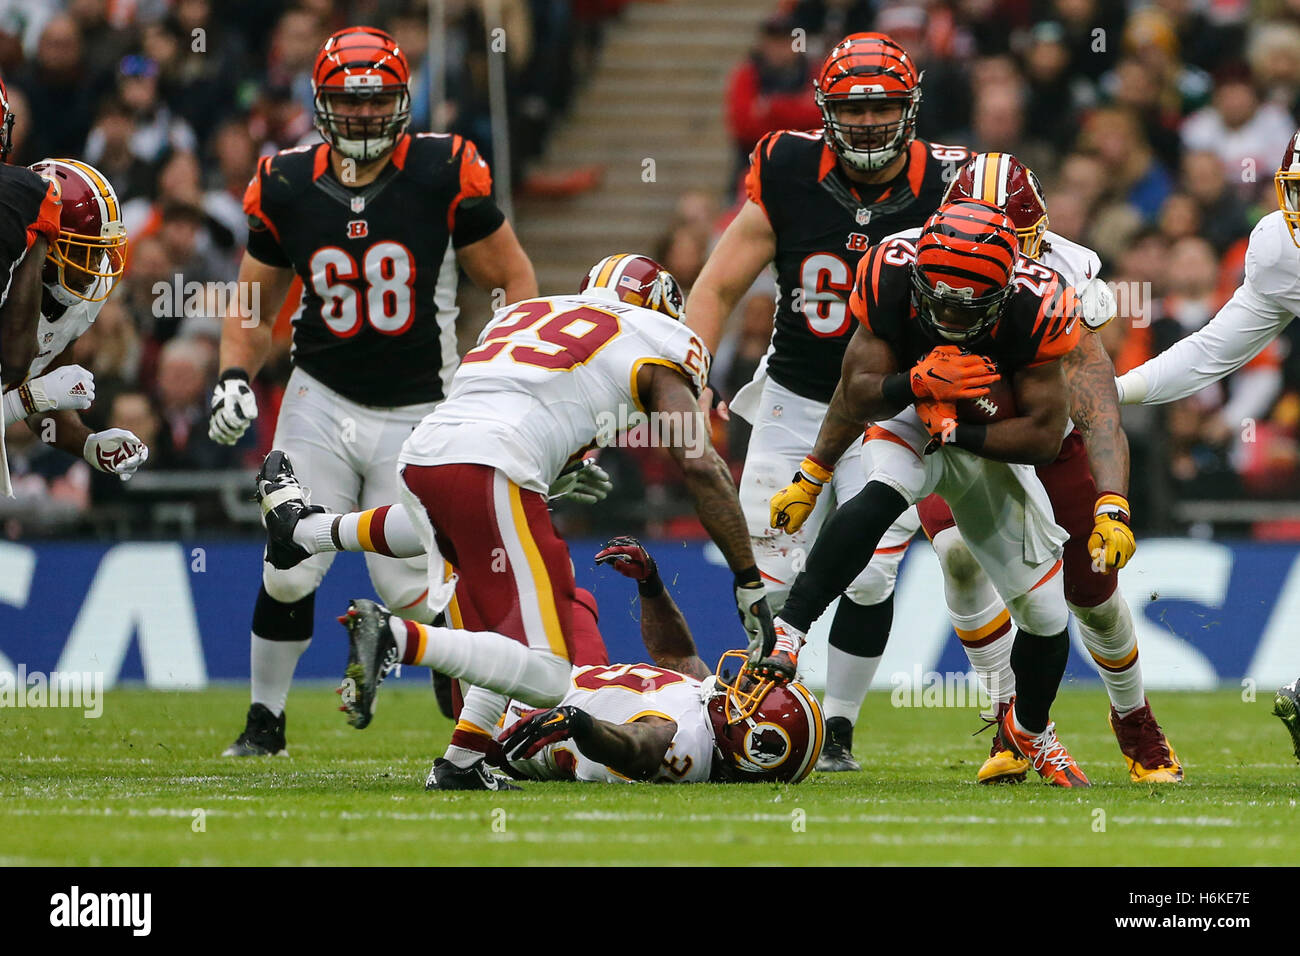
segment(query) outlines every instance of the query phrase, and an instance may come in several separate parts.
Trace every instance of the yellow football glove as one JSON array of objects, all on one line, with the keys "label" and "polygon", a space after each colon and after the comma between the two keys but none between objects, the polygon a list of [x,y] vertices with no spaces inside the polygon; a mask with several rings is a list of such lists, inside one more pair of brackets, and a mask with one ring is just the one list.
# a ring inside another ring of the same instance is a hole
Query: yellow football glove
[{"label": "yellow football glove", "polygon": [[770,524],[772,528],[782,529],[791,534],[797,532],[815,507],[817,498],[824,484],[830,480],[833,472],[810,457],[806,457],[789,485],[770,498]]},{"label": "yellow football glove", "polygon": [[1097,501],[1095,507],[1095,524],[1089,539],[1089,552],[1092,556],[1094,569],[1102,573],[1110,570],[1123,568],[1132,557],[1136,549],[1135,538],[1129,526],[1130,515],[1128,502],[1124,497],[1116,494],[1103,494]]}]

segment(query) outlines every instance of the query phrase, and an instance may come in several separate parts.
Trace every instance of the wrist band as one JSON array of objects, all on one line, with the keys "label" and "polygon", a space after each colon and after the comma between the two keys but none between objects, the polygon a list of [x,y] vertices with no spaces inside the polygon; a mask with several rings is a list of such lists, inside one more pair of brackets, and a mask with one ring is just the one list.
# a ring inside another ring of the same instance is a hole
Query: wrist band
[{"label": "wrist band", "polygon": [[642,598],[649,599],[657,598],[664,593],[665,589],[662,579],[655,568],[649,577],[644,580],[637,581],[637,587],[638,593]]},{"label": "wrist band", "polygon": [[980,424],[958,423],[953,432],[953,444],[957,447],[975,453],[981,451],[986,441],[987,435],[987,426]]},{"label": "wrist band", "polygon": [[243,368],[237,367],[230,367],[223,371],[219,377],[219,382],[224,382],[230,379],[238,378],[248,382],[249,378],[248,374]]},{"label": "wrist band", "polygon": [[910,375],[903,373],[887,375],[883,380],[881,387],[882,397],[893,406],[904,408],[914,403],[916,397],[911,386]]}]

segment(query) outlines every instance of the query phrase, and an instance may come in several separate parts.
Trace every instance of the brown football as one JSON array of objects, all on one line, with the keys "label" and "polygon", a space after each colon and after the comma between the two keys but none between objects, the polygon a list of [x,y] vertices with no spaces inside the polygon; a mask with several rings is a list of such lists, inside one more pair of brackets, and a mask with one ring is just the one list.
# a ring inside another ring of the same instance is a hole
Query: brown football
[{"label": "brown football", "polygon": [[1012,387],[1006,379],[1001,379],[990,386],[987,394],[978,398],[960,400],[956,404],[958,422],[973,424],[986,424],[1017,416],[1018,412]]}]

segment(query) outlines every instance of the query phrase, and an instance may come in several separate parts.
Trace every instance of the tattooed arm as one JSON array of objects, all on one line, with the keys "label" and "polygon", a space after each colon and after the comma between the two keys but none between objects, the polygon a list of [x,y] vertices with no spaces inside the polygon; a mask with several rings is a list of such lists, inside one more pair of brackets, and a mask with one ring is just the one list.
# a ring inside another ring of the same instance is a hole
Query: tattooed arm
[{"label": "tattooed arm", "polygon": [[1129,445],[1120,422],[1120,412],[1114,368],[1097,334],[1084,333],[1077,346],[1063,358],[1071,405],[1070,414],[1084,441],[1089,456],[1091,472],[1099,492],[1127,495],[1129,480]]}]

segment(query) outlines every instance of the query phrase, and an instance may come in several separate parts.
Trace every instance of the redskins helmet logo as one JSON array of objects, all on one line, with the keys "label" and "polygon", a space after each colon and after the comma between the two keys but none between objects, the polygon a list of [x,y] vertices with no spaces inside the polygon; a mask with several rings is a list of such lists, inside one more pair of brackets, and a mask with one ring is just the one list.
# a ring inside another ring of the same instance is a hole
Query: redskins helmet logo
[{"label": "redskins helmet logo", "polygon": [[751,726],[746,732],[743,744],[746,756],[750,762],[762,770],[770,770],[781,765],[789,754],[791,748],[789,736],[784,729],[775,723],[763,722]]}]

